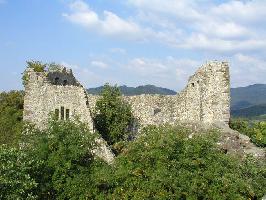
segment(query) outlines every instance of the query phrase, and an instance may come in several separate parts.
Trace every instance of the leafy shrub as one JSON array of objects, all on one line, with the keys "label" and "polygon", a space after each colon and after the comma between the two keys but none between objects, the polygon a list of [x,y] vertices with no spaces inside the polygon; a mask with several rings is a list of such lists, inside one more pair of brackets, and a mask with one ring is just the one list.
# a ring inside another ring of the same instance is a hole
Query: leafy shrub
[{"label": "leafy shrub", "polygon": [[254,127],[253,129],[254,133],[252,137],[252,140],[259,146],[266,147],[266,121],[264,122],[259,122],[255,123]]},{"label": "leafy shrub", "polygon": [[143,131],[144,136],[140,137],[137,141],[131,143],[118,157],[114,165],[110,170],[105,169],[97,180],[100,186],[104,185],[104,190],[100,191],[106,196],[105,199],[253,199],[260,198],[266,193],[266,185],[265,181],[266,173],[265,163],[259,164],[250,158],[244,161],[241,161],[222,152],[216,146],[216,132],[205,133],[205,135],[195,136],[191,139],[188,138],[188,130],[178,127],[163,126],[158,128],[154,127],[150,127]]},{"label": "leafy shrub", "polygon": [[[43,63],[39,61],[35,61],[31,60],[33,61],[27,61],[27,68],[31,68],[34,70],[32,71],[39,72],[44,72],[46,67],[46,64]],[[26,86],[29,80],[29,76],[27,72],[25,70],[22,77],[22,82],[24,86]]]},{"label": "leafy shrub", "polygon": [[29,157],[34,159],[35,163],[32,167],[30,174],[35,179],[38,184],[36,191],[36,194],[42,199],[52,199],[50,198],[67,199],[74,198],[86,194],[87,190],[90,186],[90,180],[91,166],[93,166],[94,160],[92,153],[93,148],[95,148],[95,135],[91,134],[86,126],[80,122],[60,121],[51,121],[48,129],[43,131],[34,130],[30,130],[24,140],[28,144],[24,150],[27,152]]},{"label": "leafy shrub", "polygon": [[21,91],[12,91],[10,92],[4,92],[0,93],[0,144],[17,145],[18,141],[20,137],[23,125],[23,101],[24,93]]},{"label": "leafy shrub", "polygon": [[232,119],[234,120],[230,120],[229,126],[233,129],[238,131],[243,134],[244,134],[250,137],[251,141],[258,146],[265,147],[266,147],[266,122],[263,121],[259,122],[255,122],[249,121],[245,119]]},{"label": "leafy shrub", "polygon": [[27,63],[28,67],[34,69],[35,72],[44,72],[46,67],[46,64],[43,63],[39,61],[35,61],[31,60],[33,61],[27,61]]},{"label": "leafy shrub", "polygon": [[0,199],[34,199],[32,192],[37,186],[37,184],[34,179],[30,176],[28,172],[30,168],[32,160],[28,158],[25,152],[15,149],[17,148],[12,148],[2,145],[0,147]]},{"label": "leafy shrub", "polygon": [[120,90],[115,86],[113,87],[107,84],[106,84],[101,94],[102,96],[96,103],[95,111],[94,116],[95,127],[106,141],[111,145],[117,142],[121,141],[125,139],[129,133],[129,126],[133,119],[131,111],[131,107],[125,102],[122,100]]}]

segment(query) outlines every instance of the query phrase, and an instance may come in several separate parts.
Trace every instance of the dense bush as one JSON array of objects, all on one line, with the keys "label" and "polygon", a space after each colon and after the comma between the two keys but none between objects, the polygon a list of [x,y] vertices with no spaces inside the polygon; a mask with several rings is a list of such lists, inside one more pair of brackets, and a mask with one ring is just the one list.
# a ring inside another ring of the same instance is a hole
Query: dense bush
[{"label": "dense bush", "polygon": [[48,130],[40,131],[30,126],[25,127],[24,136],[19,149],[6,148],[0,147],[0,191],[1,199],[23,199],[27,198],[48,199],[73,199],[91,197],[94,193],[93,180],[90,178],[94,172],[94,167],[105,164],[99,161],[92,155],[92,151],[95,147],[95,134],[91,134],[86,126],[79,122],[61,122],[51,121]]},{"label": "dense bush", "polygon": [[33,178],[28,174],[31,169],[32,159],[27,157],[26,153],[15,148],[5,146],[1,144],[0,149],[0,199],[34,199],[33,191],[37,186],[37,184]]},{"label": "dense bush", "polygon": [[251,141],[258,146],[262,147],[266,147],[266,121],[261,121],[257,122],[249,121],[246,119],[232,119],[229,124],[231,128],[240,132],[241,133],[246,135],[250,137]]},{"label": "dense bush", "polygon": [[91,185],[90,181],[91,181],[90,177],[91,169],[94,164],[94,158],[91,151],[95,148],[95,135],[90,133],[88,128],[83,124],[79,122],[60,122],[52,121],[50,124],[48,129],[40,132],[36,130],[28,131],[26,138],[24,139],[27,143],[25,150],[29,156],[29,157],[34,159],[35,163],[31,170],[30,174],[36,181],[38,185],[35,191],[36,195],[42,199],[52,199],[56,198],[61,199],[68,199],[73,198],[87,194],[87,190]]},{"label": "dense bush", "polygon": [[17,145],[17,143],[20,137],[23,124],[22,120],[23,116],[23,99],[24,93],[21,91],[12,91],[10,92],[4,92],[0,93],[0,144]]},{"label": "dense bush", "polygon": [[102,97],[97,101],[94,114],[94,118],[95,126],[97,130],[108,143],[112,145],[113,144],[122,141],[126,138],[129,133],[129,126],[133,119],[130,105],[123,101],[119,88],[115,86],[113,87],[107,84],[106,83],[101,94]]},{"label": "dense bush", "polygon": [[132,142],[118,157],[114,166],[108,171],[107,178],[103,175],[98,181],[101,185],[105,185],[105,191],[108,199],[255,199],[263,196],[266,192],[266,167],[265,163],[261,166],[251,159],[241,161],[226,154],[219,150],[215,145],[216,141],[215,132],[211,132],[204,135],[198,136],[188,139],[188,131],[178,127],[169,127],[165,126],[159,128],[151,127],[145,130],[142,137],[135,142]]},{"label": "dense bush", "polygon": [[199,136],[188,137],[190,131],[180,127],[163,126],[159,127],[149,127],[143,130],[142,135],[135,141],[131,141],[122,149],[122,153],[117,157],[111,166],[94,158],[90,151],[95,147],[95,138],[88,130],[84,124],[68,122],[51,122],[48,130],[40,131],[27,126],[20,150],[0,147],[0,180],[1,199],[102,199],[259,199],[266,193],[266,162],[259,162],[249,158],[242,160],[223,153],[216,146],[217,132],[212,131]]}]

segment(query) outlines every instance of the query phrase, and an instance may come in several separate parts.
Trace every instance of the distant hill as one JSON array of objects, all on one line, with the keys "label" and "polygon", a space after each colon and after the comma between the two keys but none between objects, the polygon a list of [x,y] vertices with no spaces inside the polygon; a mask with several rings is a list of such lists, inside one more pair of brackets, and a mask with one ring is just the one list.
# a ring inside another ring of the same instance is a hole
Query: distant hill
[{"label": "distant hill", "polygon": [[266,84],[256,84],[245,87],[233,88],[231,90],[231,113],[233,117],[247,117],[252,118],[260,116],[266,115]]},{"label": "distant hill", "polygon": [[[144,94],[152,94],[169,95],[175,95],[176,93],[175,91],[165,88],[159,87],[152,85],[147,85],[135,87],[130,87],[123,85],[124,86],[119,86],[121,93],[127,96],[137,95]],[[103,86],[98,87],[94,88],[90,88],[86,91],[91,94],[100,94],[103,88]]]},{"label": "distant hill", "polygon": [[253,118],[259,116],[265,115],[266,113],[266,104],[262,104],[258,105],[250,106],[249,107],[236,110],[232,110],[231,112],[232,116],[237,117],[242,117]]},{"label": "distant hill", "polygon": [[266,104],[266,84],[255,84],[245,87],[231,88],[231,104],[232,110],[246,108],[253,105]]}]

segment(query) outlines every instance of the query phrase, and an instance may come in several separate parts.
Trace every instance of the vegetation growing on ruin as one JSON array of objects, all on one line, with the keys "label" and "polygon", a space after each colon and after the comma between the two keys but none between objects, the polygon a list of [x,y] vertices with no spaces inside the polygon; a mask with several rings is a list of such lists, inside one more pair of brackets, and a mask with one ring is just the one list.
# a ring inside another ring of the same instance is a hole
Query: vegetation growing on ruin
[{"label": "vegetation growing on ruin", "polygon": [[[33,69],[34,72],[44,72],[48,70],[49,71],[57,71],[61,70],[62,66],[59,64],[57,64],[53,62],[48,64],[46,63],[40,62],[42,61],[38,61],[30,60],[32,61],[27,61],[27,67],[25,68],[29,68]],[[24,87],[27,83],[29,79],[29,76],[26,70],[23,74],[22,79],[22,80]]]},{"label": "vegetation growing on ruin", "polygon": [[95,146],[93,135],[89,133],[85,125],[78,122],[72,122],[52,121],[48,129],[43,131],[27,128],[22,149],[0,147],[0,179],[1,199],[112,199],[259,199],[266,193],[266,165],[250,158],[241,160],[226,154],[217,148],[216,144],[217,132],[211,131],[200,136],[188,137],[190,131],[181,127],[164,126],[158,127],[151,126],[144,129],[141,137],[129,143],[111,165],[105,163],[92,156],[91,151]]},{"label": "vegetation growing on ruin", "polygon": [[[34,70],[32,71],[39,72],[44,72],[46,67],[46,64],[43,63],[39,61],[35,61],[33,60],[31,61],[27,61],[27,68],[30,68]],[[27,83],[29,79],[29,76],[27,72],[26,71],[23,73],[22,80],[24,87]]]},{"label": "vegetation growing on ruin", "polygon": [[129,133],[129,127],[133,119],[130,105],[125,102],[121,97],[120,89],[116,86],[111,86],[106,84],[103,89],[101,93],[101,97],[96,103],[94,114],[94,120],[96,129],[102,136],[107,142],[110,145],[120,142],[126,139]]},{"label": "vegetation growing on ruin", "polygon": [[53,62],[49,64],[48,65],[48,71],[60,71],[63,66],[59,64]]}]

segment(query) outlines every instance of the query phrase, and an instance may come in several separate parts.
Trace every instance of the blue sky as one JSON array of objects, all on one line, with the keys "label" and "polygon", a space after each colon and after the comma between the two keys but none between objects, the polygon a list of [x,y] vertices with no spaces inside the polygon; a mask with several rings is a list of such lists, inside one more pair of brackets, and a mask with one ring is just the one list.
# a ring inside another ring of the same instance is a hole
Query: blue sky
[{"label": "blue sky", "polygon": [[207,0],[90,0],[0,0],[0,90],[22,89],[21,74],[25,70],[27,60],[39,60],[47,63],[54,62],[73,68],[74,73],[83,85],[87,87],[93,87],[101,85],[107,82],[114,84],[134,86],[149,84],[165,87],[179,91],[184,87],[188,78],[197,68],[208,60],[226,60],[230,62],[231,78],[232,87],[244,86],[256,83],[266,83],[266,1],[262,0],[228,1]]}]

